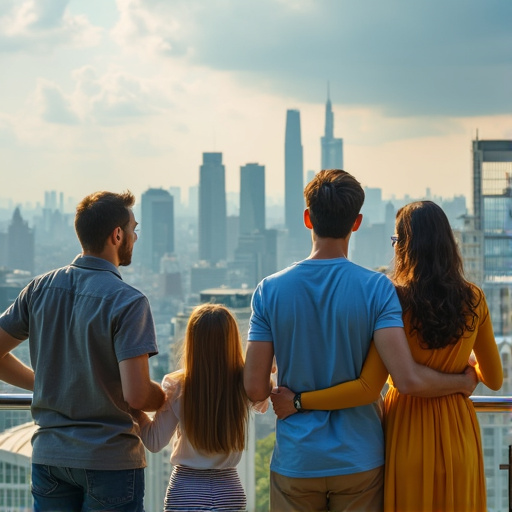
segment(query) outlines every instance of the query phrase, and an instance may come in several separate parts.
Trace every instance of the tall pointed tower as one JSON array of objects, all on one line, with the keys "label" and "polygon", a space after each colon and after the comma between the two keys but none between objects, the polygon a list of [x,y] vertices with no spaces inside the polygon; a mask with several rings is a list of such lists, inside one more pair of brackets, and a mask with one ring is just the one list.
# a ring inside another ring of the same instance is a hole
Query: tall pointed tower
[{"label": "tall pointed tower", "polygon": [[323,137],[321,137],[321,169],[343,169],[343,140],[340,138],[334,138],[334,119],[330,97],[329,85],[328,84],[325,120],[325,132]]}]

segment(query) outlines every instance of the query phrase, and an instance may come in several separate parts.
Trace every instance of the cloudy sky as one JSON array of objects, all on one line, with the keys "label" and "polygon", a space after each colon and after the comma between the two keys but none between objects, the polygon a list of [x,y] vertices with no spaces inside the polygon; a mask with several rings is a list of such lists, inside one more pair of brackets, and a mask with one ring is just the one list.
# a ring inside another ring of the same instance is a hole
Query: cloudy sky
[{"label": "cloudy sky", "polygon": [[428,186],[434,195],[471,195],[471,142],[478,130],[480,139],[512,139],[512,2],[506,0],[0,0],[0,197],[20,202],[43,200],[43,190],[57,190],[77,199],[98,189],[143,191],[149,187],[196,186],[203,151],[222,151],[229,191],[239,190],[239,167],[251,161],[266,165],[267,195],[282,195],[284,187],[284,134],[286,109],[300,109],[305,170],[320,170],[320,147],[328,82],[335,116],[335,136],[344,138],[345,168],[365,185],[382,188],[384,196],[423,195]]}]

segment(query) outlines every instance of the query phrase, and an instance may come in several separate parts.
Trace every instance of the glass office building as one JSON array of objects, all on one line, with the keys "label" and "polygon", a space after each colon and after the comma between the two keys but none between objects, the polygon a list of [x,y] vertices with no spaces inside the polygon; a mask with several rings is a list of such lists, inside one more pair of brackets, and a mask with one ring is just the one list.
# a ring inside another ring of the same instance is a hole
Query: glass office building
[{"label": "glass office building", "polygon": [[[471,234],[481,245],[480,258],[481,256],[482,280],[481,285],[485,293],[504,368],[504,386],[496,394],[486,388],[477,390],[475,394],[489,394],[508,395],[511,391],[512,301],[512,140],[477,140],[473,141],[473,192],[474,224]],[[488,499],[488,510],[493,511],[506,510],[508,506],[508,480],[506,472],[498,469],[508,459],[508,445],[512,444],[511,431],[512,424],[510,414],[489,414],[479,415],[486,472]]]},{"label": "glass office building", "polygon": [[483,287],[488,301],[494,328],[496,334],[502,336],[512,335],[512,175],[512,140],[477,140],[473,141],[473,201],[476,229],[483,233]]}]

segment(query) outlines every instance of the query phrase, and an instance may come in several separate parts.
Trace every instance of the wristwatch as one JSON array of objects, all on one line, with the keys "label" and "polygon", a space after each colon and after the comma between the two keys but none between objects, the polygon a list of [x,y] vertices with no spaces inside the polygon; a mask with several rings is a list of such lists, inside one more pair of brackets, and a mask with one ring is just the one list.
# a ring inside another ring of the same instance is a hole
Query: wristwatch
[{"label": "wristwatch", "polygon": [[297,393],[294,397],[293,399],[293,403],[295,408],[297,411],[298,412],[303,412],[303,410],[301,400],[301,393]]}]

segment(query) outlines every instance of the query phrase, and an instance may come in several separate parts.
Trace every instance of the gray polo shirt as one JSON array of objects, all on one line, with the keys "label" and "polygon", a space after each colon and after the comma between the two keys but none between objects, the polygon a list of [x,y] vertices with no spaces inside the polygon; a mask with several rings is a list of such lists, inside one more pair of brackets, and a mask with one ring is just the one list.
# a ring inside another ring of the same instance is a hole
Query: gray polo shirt
[{"label": "gray polo shirt", "polygon": [[117,268],[106,260],[89,256],[78,256],[71,265],[50,272],[33,280],[20,294],[14,303],[0,318],[0,327],[17,339],[29,339],[31,363],[36,375],[31,415],[39,427],[32,439],[34,463],[78,468],[112,470],[146,467],[144,449],[123,396],[119,368],[119,361],[145,354],[153,355],[158,352],[154,324],[148,301],[142,293],[123,281]]}]

